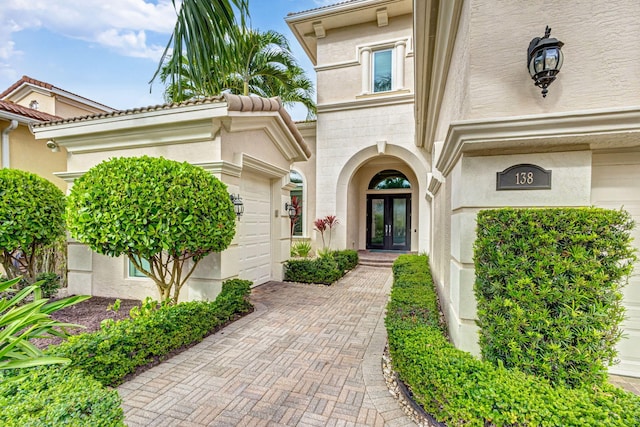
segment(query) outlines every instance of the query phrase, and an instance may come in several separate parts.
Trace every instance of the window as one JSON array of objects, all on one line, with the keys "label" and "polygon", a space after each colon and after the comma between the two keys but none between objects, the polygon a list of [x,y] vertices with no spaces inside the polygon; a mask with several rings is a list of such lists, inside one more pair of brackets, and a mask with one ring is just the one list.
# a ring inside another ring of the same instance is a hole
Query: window
[{"label": "window", "polygon": [[[147,276],[143,273],[137,269],[131,261],[132,260],[126,259],[128,260],[129,272],[129,277],[134,278],[146,278]],[[149,261],[145,259],[141,259],[143,268],[149,270],[150,266]]]},{"label": "window", "polygon": [[299,214],[297,219],[293,227],[293,236],[303,236],[303,191],[304,187],[302,175],[295,170],[290,172],[290,181],[296,185],[296,189],[290,191],[291,201],[292,204],[299,206]]},{"label": "window", "polygon": [[392,90],[392,77],[393,53],[392,49],[373,51],[373,92],[383,92]]},{"label": "window", "polygon": [[29,105],[30,108],[36,110],[38,110],[39,106],[39,104],[37,100],[32,100]]},{"label": "window", "polygon": [[408,189],[412,187],[404,174],[396,170],[384,170],[375,175],[371,180],[367,189],[374,190],[401,189]]}]

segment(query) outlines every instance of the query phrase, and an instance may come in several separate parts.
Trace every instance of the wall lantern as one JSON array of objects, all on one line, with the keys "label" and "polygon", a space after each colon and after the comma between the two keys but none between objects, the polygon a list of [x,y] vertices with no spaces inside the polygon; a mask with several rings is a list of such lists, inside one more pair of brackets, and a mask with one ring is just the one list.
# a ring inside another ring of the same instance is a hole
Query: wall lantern
[{"label": "wall lantern", "polygon": [[554,38],[550,38],[551,28],[547,26],[544,37],[535,37],[531,42],[528,49],[528,70],[537,87],[542,88],[542,96],[546,97],[548,90],[548,86],[554,81],[562,66],[563,62],[563,55],[561,49],[564,43]]},{"label": "wall lantern", "polygon": [[297,209],[295,205],[290,203],[285,203],[285,211],[287,211],[289,217],[292,221],[297,215]]},{"label": "wall lantern", "polygon": [[244,211],[244,204],[242,199],[239,194],[235,195],[234,194],[230,194],[230,198],[233,204],[235,213],[238,219],[243,215]]}]

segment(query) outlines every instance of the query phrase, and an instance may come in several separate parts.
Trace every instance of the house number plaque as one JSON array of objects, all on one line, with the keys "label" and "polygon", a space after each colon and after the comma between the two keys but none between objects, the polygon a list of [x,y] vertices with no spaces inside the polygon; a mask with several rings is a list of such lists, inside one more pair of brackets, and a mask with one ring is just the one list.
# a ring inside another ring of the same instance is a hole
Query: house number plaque
[{"label": "house number plaque", "polygon": [[524,190],[551,189],[551,170],[547,170],[539,166],[531,164],[519,164],[510,167],[501,172],[497,172],[497,191],[506,190]]}]

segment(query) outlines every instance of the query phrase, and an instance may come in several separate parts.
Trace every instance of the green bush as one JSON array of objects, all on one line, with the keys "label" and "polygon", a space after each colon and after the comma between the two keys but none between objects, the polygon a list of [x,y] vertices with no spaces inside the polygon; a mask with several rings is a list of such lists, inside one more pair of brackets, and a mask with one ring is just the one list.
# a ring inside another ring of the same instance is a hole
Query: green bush
[{"label": "green bush", "polygon": [[71,235],[100,254],[111,256],[126,255],[139,271],[153,279],[158,289],[161,301],[170,298],[177,303],[180,290],[201,259],[211,252],[220,252],[227,248],[235,234],[236,215],[225,185],[203,168],[166,159],[143,156],[139,157],[110,159],[93,167],[75,182],[68,199],[67,222]]},{"label": "green bush", "polygon": [[32,173],[14,169],[0,169],[0,260],[9,280],[22,275],[27,284],[32,284],[36,281],[37,267],[35,260],[37,255],[43,248],[53,244],[63,237],[65,229],[64,224],[65,196],[53,183]]},{"label": "green bush", "polygon": [[438,420],[450,426],[481,427],[496,427],[536,426],[625,427],[640,425],[640,398],[607,384],[592,387],[572,388],[551,385],[548,380],[529,375],[515,369],[509,369],[478,360],[469,354],[453,347],[444,336],[439,321],[437,298],[429,272],[427,256],[401,255],[394,264],[394,284],[387,312],[386,323],[393,366],[402,380],[411,387],[415,401]]},{"label": "green bush", "polygon": [[233,319],[238,313],[245,313],[251,310],[251,305],[248,300],[251,282],[243,280],[235,279],[223,283],[222,291],[213,302],[203,301],[186,302],[175,305],[166,305],[158,309],[132,319],[125,319],[106,326],[101,331],[73,336],[58,346],[49,349],[47,353],[72,359],[71,366],[79,368],[107,386],[115,386],[121,383],[126,376],[135,372],[137,368],[163,360],[170,352],[199,342],[218,327]]},{"label": "green bush", "polygon": [[48,273],[41,273],[37,275],[36,280],[40,282],[40,287],[42,294],[42,298],[51,298],[55,296],[57,292],[60,287],[60,276],[55,273],[52,272]]},{"label": "green bush", "polygon": [[554,383],[576,386],[583,384],[601,384],[607,380],[607,366],[612,365],[616,355],[615,345],[621,335],[620,324],[624,317],[621,289],[632,269],[633,253],[630,243],[630,231],[634,225],[627,212],[594,208],[562,208],[558,209],[504,209],[481,211],[478,215],[477,238],[475,246],[476,295],[480,330],[480,342],[483,358],[495,364],[502,363],[506,368],[516,367],[524,372],[542,376]]},{"label": "green bush", "polygon": [[320,257],[313,259],[296,259],[288,260],[285,264],[284,280],[302,283],[313,283],[330,285],[342,277],[349,270],[353,269],[358,263],[358,256],[356,251],[352,250],[343,250],[341,251],[332,251],[320,252]]},{"label": "green bush", "polygon": [[357,266],[359,259],[357,251],[353,250],[342,250],[340,251],[334,251],[332,254],[334,259],[338,265],[338,269],[344,272],[345,271],[351,270]]},{"label": "green bush", "polygon": [[7,427],[19,427],[102,426],[107,427],[124,426],[124,417],[121,405],[121,400],[116,390],[108,390],[97,381],[76,369],[48,367],[28,370],[26,377],[16,381],[0,381],[0,425]]}]

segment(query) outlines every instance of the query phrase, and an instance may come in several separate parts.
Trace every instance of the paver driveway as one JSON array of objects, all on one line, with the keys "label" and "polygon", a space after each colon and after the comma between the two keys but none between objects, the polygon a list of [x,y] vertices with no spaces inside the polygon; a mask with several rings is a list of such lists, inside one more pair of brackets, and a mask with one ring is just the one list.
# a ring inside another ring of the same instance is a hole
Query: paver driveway
[{"label": "paver driveway", "polygon": [[332,287],[273,282],[254,289],[251,298],[257,310],[201,343],[135,378],[119,387],[127,424],[131,426],[391,426],[415,425],[402,411],[387,389],[381,370],[381,356],[385,345],[384,312],[392,282],[391,269],[359,266]]}]

